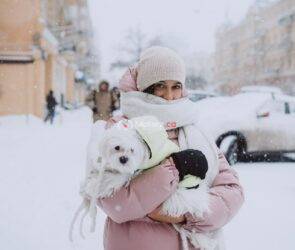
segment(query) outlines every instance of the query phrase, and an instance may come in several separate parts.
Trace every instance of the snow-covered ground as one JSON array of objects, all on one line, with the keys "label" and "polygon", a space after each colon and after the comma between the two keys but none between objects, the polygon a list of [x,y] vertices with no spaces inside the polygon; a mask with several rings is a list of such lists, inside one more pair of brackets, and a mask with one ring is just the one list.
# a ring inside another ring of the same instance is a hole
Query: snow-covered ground
[{"label": "snow-covered ground", "polygon": [[[77,194],[81,177],[84,173],[86,146],[88,140],[91,124],[91,116],[89,111],[85,108],[80,110],[64,112],[59,116],[55,125],[45,125],[39,120],[32,117],[25,117],[17,116],[0,118],[0,213],[0,249],[11,250],[66,250],[71,249],[80,250],[102,250],[102,233],[105,216],[101,213],[98,219],[98,231],[94,234],[88,234],[86,240],[80,239],[76,229],[74,243],[70,243],[68,239],[68,228],[74,212],[81,200]],[[295,217],[294,213],[295,209],[295,163],[277,163],[271,164],[261,163],[259,164],[239,164],[235,167],[239,173],[242,182],[245,189],[246,201],[241,211],[225,228],[225,233],[228,250],[254,250],[259,249],[276,250],[280,249],[289,250],[295,249]]]},{"label": "snow-covered ground", "polygon": [[239,164],[235,167],[238,172],[245,191],[245,195],[246,201],[239,213],[225,228],[225,232],[228,249],[233,250],[247,250],[251,249],[260,250],[294,250],[295,248],[295,192],[295,163],[257,163],[255,164]]}]

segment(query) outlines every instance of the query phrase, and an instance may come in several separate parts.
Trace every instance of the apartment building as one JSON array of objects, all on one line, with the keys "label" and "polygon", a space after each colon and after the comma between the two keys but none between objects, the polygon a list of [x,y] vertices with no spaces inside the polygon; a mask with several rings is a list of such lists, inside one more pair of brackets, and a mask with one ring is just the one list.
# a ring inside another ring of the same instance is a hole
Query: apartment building
[{"label": "apartment building", "polygon": [[281,0],[279,1],[257,1],[249,10],[247,15],[242,22],[235,26],[223,25],[218,31],[216,35],[216,42],[214,74],[214,80],[220,87],[224,91],[228,93],[236,93],[243,85],[272,85],[280,87],[288,93],[295,93],[295,0]]},{"label": "apartment building", "polygon": [[[91,71],[92,68],[99,67],[92,43],[92,29],[90,19],[87,13],[88,8],[86,0],[2,0],[0,4],[0,115],[21,114],[32,114],[40,117],[44,117],[45,105],[45,97],[49,90],[53,90],[59,103],[76,103],[83,102],[87,91],[87,80],[95,81],[99,70]],[[78,71],[84,78],[77,81],[76,76]],[[89,62],[88,57],[93,58],[93,61]],[[88,62],[81,65],[84,59]]]}]

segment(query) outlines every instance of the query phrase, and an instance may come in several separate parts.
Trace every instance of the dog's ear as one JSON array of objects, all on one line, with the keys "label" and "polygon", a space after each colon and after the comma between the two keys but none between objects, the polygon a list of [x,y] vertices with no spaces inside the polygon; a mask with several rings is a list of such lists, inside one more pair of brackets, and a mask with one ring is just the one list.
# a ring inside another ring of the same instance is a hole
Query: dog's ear
[{"label": "dog's ear", "polygon": [[105,133],[102,137],[102,138],[99,143],[98,146],[98,153],[100,157],[105,156],[106,156],[107,151],[106,153],[106,151],[107,147],[106,149],[107,142],[109,139],[109,137],[107,133]]},{"label": "dog's ear", "polygon": [[102,141],[104,133],[105,133],[106,129],[105,130],[106,122],[104,121],[98,121],[93,124],[90,137],[87,148],[87,155],[86,172],[86,176],[97,166],[98,162],[97,163],[98,158],[100,155],[99,146],[101,141]]},{"label": "dog's ear", "polygon": [[99,155],[103,157],[107,157],[107,153],[108,147],[106,147],[115,141],[113,140],[117,140],[118,139],[114,139],[118,133],[118,129],[116,127],[112,127],[108,129],[107,129],[101,133],[101,137],[99,141],[98,142],[98,147]]}]

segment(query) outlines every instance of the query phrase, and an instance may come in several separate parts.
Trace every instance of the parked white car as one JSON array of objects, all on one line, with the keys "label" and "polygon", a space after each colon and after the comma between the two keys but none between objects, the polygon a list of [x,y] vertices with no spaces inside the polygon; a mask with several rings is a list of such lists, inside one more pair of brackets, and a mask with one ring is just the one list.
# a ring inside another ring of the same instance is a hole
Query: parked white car
[{"label": "parked white car", "polygon": [[280,88],[272,86],[254,85],[252,86],[245,86],[241,88],[240,92],[243,93],[254,93],[252,92],[260,93],[280,94],[279,95],[283,94],[282,90]]},{"label": "parked white car", "polygon": [[261,160],[266,160],[272,155],[281,159],[283,155],[290,158],[295,150],[295,97],[280,94],[257,92],[246,92],[230,97],[219,97],[201,100],[195,104],[197,107],[197,119],[202,127],[206,127],[214,137],[217,144],[224,153],[231,165],[241,160],[251,160],[251,157],[260,157]]},{"label": "parked white car", "polygon": [[219,96],[218,95],[218,94],[212,92],[201,90],[188,90],[188,96],[191,101],[196,102],[206,98],[215,97]]}]

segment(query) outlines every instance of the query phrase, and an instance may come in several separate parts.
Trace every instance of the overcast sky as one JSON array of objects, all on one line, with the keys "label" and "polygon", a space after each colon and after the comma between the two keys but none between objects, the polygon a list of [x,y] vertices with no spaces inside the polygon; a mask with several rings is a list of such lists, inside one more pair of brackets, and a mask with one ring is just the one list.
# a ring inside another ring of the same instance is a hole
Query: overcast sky
[{"label": "overcast sky", "polygon": [[227,17],[231,22],[236,23],[240,21],[246,14],[249,7],[255,0],[122,0],[88,0],[95,34],[95,43],[99,51],[101,59],[101,69],[102,77],[113,81],[118,79],[110,74],[109,69],[110,63],[115,60],[118,55],[117,47],[124,37],[128,29],[132,28],[140,27],[144,33],[150,36],[163,35],[170,40],[172,44],[176,44],[178,52],[183,55],[197,51],[214,52],[214,35],[216,28],[222,24]]}]

